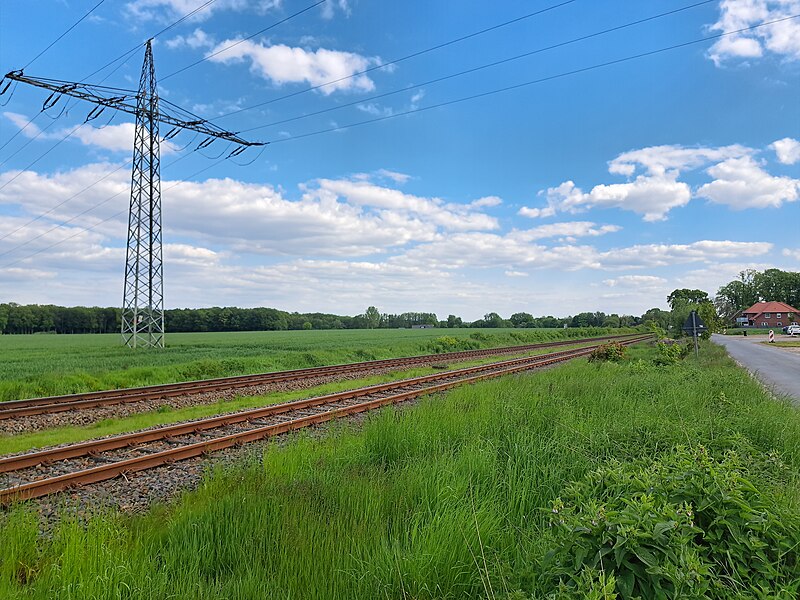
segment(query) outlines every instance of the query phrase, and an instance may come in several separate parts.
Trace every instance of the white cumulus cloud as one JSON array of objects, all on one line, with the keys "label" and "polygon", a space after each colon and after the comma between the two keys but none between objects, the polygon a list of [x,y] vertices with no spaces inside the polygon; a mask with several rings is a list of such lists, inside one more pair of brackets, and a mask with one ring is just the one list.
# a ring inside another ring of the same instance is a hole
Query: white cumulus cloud
[{"label": "white cumulus cloud", "polygon": [[718,204],[723,204],[735,209],[780,207],[783,203],[796,201],[800,194],[800,181],[785,176],[777,177],[766,172],[756,160],[749,156],[729,159],[711,167],[706,171],[715,179],[711,182],[703,185],[697,191],[698,196],[705,197]]},{"label": "white cumulus cloud", "polygon": [[[787,19],[779,22],[720,38],[709,50],[708,55],[718,66],[729,60],[755,58],[771,53],[789,60],[800,60],[800,19]],[[721,0],[720,5],[720,14],[718,20],[709,29],[715,32],[730,32],[784,19],[800,13],[800,0]]]},{"label": "white cumulus cloud", "polygon": [[639,288],[660,286],[668,282],[667,280],[661,277],[646,275],[625,275],[614,278],[604,280],[601,282],[609,287]]},{"label": "white cumulus cloud", "polygon": [[366,75],[356,75],[379,61],[375,58],[366,57],[356,53],[319,48],[315,50],[298,47],[291,47],[283,44],[265,45],[247,40],[230,39],[221,42],[207,53],[210,61],[224,64],[235,63],[249,60],[252,72],[278,85],[303,82],[316,86],[333,82],[320,88],[321,93],[328,95],[337,90],[348,90],[369,91],[375,88],[374,82]]},{"label": "white cumulus cloud", "polygon": [[176,17],[181,17],[197,10],[190,18],[191,21],[203,21],[211,17],[214,13],[226,10],[241,11],[248,9],[252,9],[261,14],[280,8],[283,4],[282,0],[219,0],[209,3],[205,0],[132,0],[125,5],[126,12],[134,18],[142,21],[153,20],[164,22],[171,21]]},{"label": "white cumulus cloud", "polygon": [[[685,206],[694,198],[702,197],[737,209],[776,206],[798,199],[798,179],[772,176],[764,168],[763,163],[756,159],[757,150],[739,144],[716,147],[697,147],[674,145],[653,146],[624,152],[609,162],[609,173],[629,178],[625,183],[599,183],[586,192],[571,180],[539,192],[546,200],[546,207],[524,207],[518,211],[520,215],[533,218],[552,216],[558,212],[580,213],[593,208],[616,208],[637,213],[647,222],[665,220],[672,209]],[[786,138],[771,145],[781,160],[794,160],[796,140]],[[713,180],[694,188],[680,178],[684,173],[698,170],[706,166],[706,172]]]},{"label": "white cumulus cloud", "polygon": [[774,150],[780,163],[788,165],[794,164],[800,161],[800,141],[787,137],[770,144],[770,148]]}]

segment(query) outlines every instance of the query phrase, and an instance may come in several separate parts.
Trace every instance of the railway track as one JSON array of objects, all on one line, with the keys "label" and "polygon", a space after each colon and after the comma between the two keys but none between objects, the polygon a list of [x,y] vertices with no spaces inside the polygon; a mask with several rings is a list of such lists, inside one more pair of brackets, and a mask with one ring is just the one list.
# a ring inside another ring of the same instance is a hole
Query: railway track
[{"label": "railway track", "polygon": [[398,369],[438,361],[464,360],[522,352],[538,349],[610,340],[622,340],[631,338],[637,334],[598,337],[498,348],[406,357],[265,373],[123,389],[102,391],[0,402],[0,420],[32,415],[47,414],[195,394],[322,377],[350,374],[377,369]]},{"label": "railway track", "polygon": [[[77,486],[86,485],[114,478],[120,475],[152,468],[273,436],[462,385],[554,364],[587,355],[600,344],[454,370],[312,398],[86,442],[0,459],[0,486],[0,504],[43,496]],[[620,342],[627,345],[647,340],[651,335],[639,335]]]}]

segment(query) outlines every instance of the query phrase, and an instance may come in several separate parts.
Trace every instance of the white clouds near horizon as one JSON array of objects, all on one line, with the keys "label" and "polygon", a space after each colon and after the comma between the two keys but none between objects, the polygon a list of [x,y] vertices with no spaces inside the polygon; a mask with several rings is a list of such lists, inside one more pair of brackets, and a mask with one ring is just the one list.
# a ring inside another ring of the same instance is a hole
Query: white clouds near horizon
[{"label": "white clouds near horizon", "polygon": [[[535,218],[550,217],[559,212],[579,213],[596,208],[600,209],[615,208],[630,211],[640,215],[645,222],[664,221],[673,209],[687,206],[693,198],[704,198],[737,210],[779,207],[784,203],[796,201],[800,195],[800,180],[785,176],[773,176],[765,170],[766,161],[755,158],[758,150],[737,144],[719,147],[695,147],[675,145],[652,146],[622,153],[609,162],[609,173],[629,178],[625,183],[596,184],[586,193],[571,180],[539,192],[539,196],[546,198],[546,205],[541,207],[524,207],[519,210],[520,215]],[[787,138],[769,145],[784,164],[794,159],[794,140]],[[712,180],[693,189],[688,182],[679,180],[684,173],[698,170],[706,166],[705,172]]]}]

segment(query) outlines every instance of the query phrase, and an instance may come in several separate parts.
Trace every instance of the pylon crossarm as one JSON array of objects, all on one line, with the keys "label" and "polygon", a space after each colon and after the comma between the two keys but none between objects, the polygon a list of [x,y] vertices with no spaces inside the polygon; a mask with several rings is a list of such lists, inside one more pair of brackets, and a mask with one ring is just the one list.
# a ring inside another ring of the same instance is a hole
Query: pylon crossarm
[{"label": "pylon crossarm", "polygon": [[[75,82],[27,76],[21,71],[10,71],[4,78],[51,91],[50,95],[43,104],[42,110],[46,110],[54,106],[62,96],[68,96],[94,104],[99,107],[112,108],[135,116],[143,110],[147,113],[148,107],[141,107],[138,101],[140,92],[125,89]],[[171,103],[163,101],[161,107],[155,116],[157,121],[170,127],[194,131],[213,139],[217,138],[244,146],[264,146],[264,142],[251,142],[239,137],[235,132],[227,131],[208,121],[190,113]],[[182,119],[163,109],[165,105],[175,110],[193,116],[192,120]],[[98,115],[95,108],[87,115],[87,122]],[[0,82],[0,90],[4,86]]]}]

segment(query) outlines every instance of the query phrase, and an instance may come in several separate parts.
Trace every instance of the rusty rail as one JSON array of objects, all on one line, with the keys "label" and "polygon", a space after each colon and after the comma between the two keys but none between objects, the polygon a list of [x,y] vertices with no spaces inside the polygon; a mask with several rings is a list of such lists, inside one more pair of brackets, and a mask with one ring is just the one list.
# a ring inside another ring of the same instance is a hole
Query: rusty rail
[{"label": "rusty rail", "polygon": [[[254,441],[398,402],[449,389],[453,387],[553,364],[587,355],[599,345],[530,357],[521,358],[377,385],[339,393],[204,419],[192,422],[61,447],[28,454],[0,459],[0,473],[24,469],[43,463],[90,455],[95,456],[101,452],[184,435],[301,409],[408,387],[414,388],[387,396],[286,421],[150,454],[61,475],[42,479],[0,490],[0,504],[43,496],[70,488],[111,479],[125,473],[140,471]],[[621,342],[628,345],[651,339],[651,335],[643,335]],[[447,379],[451,380],[419,388],[414,386]]]},{"label": "rusty rail", "polygon": [[596,342],[603,340],[628,339],[639,334],[627,334],[594,338],[588,338],[515,346],[378,360],[239,376],[130,388],[0,402],[0,419],[61,412],[193,394],[320,377],[330,375],[340,375],[378,368],[398,368],[441,360],[461,360],[521,352],[537,349]]}]

